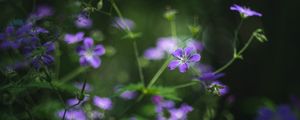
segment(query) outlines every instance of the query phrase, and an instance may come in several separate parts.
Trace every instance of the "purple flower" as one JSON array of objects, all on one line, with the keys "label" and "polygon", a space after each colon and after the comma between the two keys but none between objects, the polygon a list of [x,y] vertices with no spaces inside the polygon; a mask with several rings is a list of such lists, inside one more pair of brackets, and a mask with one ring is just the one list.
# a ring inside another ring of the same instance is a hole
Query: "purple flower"
[{"label": "purple flower", "polygon": [[220,73],[214,73],[213,69],[210,65],[204,64],[199,64],[198,66],[198,70],[199,70],[201,74],[200,77],[197,78],[202,81],[209,82],[214,81],[224,76],[226,74]]},{"label": "purple flower", "polygon": [[104,46],[99,44],[99,45],[94,46],[94,42],[92,38],[86,37],[88,38],[85,38],[83,43],[85,44],[81,46],[78,49],[78,53],[80,56],[80,64],[83,65],[88,65],[88,64],[92,66],[93,68],[97,68],[100,67],[101,63],[101,61],[99,57],[100,56],[101,56],[105,53],[105,49]]},{"label": "purple flower", "polygon": [[71,44],[79,42],[83,40],[84,38],[84,33],[83,32],[79,32],[75,34],[66,34],[64,37],[65,41],[69,44]]},{"label": "purple flower", "polygon": [[[87,120],[87,119],[86,115],[84,111],[80,109],[76,110],[78,109],[70,109],[72,110],[68,110],[65,115],[66,120]],[[64,112],[64,110],[61,110],[57,113],[60,118],[63,118]]]},{"label": "purple flower", "polygon": [[231,6],[230,9],[230,10],[237,11],[241,14],[241,16],[245,18],[251,16],[260,16],[258,17],[262,16],[262,14],[252,10],[248,8],[244,7],[243,7],[235,4]]},{"label": "purple flower", "polygon": [[169,110],[171,116],[170,116],[169,120],[186,120],[187,118],[187,114],[193,110],[194,109],[190,106],[186,104],[182,104],[180,108],[177,109],[175,108]]},{"label": "purple flower", "polygon": [[[70,106],[77,104],[78,104],[79,100],[76,98],[72,98],[67,100],[67,104]],[[87,96],[85,96],[83,100],[80,102],[78,106],[79,106],[83,103],[89,100],[89,97]]]},{"label": "purple flower", "polygon": [[160,49],[156,48],[150,48],[146,50],[144,54],[144,56],[146,59],[153,60],[159,60],[163,58],[164,56],[164,51]]},{"label": "purple flower", "polygon": [[114,19],[113,27],[124,30],[132,30],[133,29],[135,25],[133,21],[129,19],[123,18],[123,19],[118,17]]},{"label": "purple flower", "polygon": [[93,101],[94,105],[104,110],[108,110],[112,109],[112,101],[108,98],[102,98],[98,96],[94,96]]},{"label": "purple flower", "polygon": [[160,39],[159,37],[157,44],[157,48],[166,52],[171,53],[178,48],[177,41],[178,41],[177,38],[171,37],[161,37]]},{"label": "purple flower", "polygon": [[42,45],[42,46],[37,48],[36,50],[42,50],[37,52],[39,54],[35,55],[35,53],[32,53],[31,56],[33,56],[32,62],[31,63],[35,69],[39,69],[43,66],[42,65],[50,66],[49,65],[54,62],[54,57],[51,55],[50,54],[54,51],[55,47],[54,43],[52,42],[48,42]]},{"label": "purple flower", "polygon": [[184,49],[178,49],[171,54],[176,58],[176,60],[172,60],[169,64],[168,66],[170,70],[174,70],[175,68],[179,67],[179,71],[182,73],[186,72],[189,68],[189,65],[192,63],[200,61],[201,57],[200,54],[194,53],[192,52],[194,51],[193,48],[187,47],[183,50]]},{"label": "purple flower", "polygon": [[209,91],[215,94],[223,96],[224,95],[228,93],[229,89],[226,85],[224,85],[221,83],[217,81],[215,81],[211,83],[209,87]]},{"label": "purple flower", "polygon": [[78,15],[76,21],[75,20],[75,25],[79,28],[90,28],[91,27],[93,22],[92,21],[88,16],[83,13],[82,13]]},{"label": "purple flower", "polygon": [[53,13],[53,9],[49,6],[43,5],[39,5],[41,6],[38,6],[36,11],[37,12],[33,13],[36,17],[40,18],[49,17],[47,16],[52,16],[54,12]]},{"label": "purple flower", "polygon": [[256,120],[297,120],[295,113],[292,112],[289,106],[284,105],[280,105],[282,106],[276,107],[278,108],[274,111],[268,108],[264,107],[259,109],[258,113],[258,117],[257,115]]},{"label": "purple flower", "polygon": [[130,100],[134,99],[137,95],[138,94],[134,91],[132,91],[126,90],[128,91],[124,91],[120,96],[122,99],[126,100]]},{"label": "purple flower", "polygon": [[196,40],[192,39],[191,40],[187,42],[187,47],[190,47],[200,52],[203,51],[204,47],[204,45],[200,42]]}]

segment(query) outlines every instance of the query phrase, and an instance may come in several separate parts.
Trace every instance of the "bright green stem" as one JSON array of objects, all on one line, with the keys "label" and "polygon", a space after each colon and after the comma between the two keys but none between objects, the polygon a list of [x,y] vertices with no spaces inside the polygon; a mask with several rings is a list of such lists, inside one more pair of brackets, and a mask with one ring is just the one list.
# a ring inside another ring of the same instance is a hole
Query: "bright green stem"
[{"label": "bright green stem", "polygon": [[164,63],[162,66],[154,76],[151,80],[147,87],[148,88],[152,87],[153,84],[157,81],[159,77],[162,73],[167,67],[169,62],[171,61],[171,57],[169,57]]},{"label": "bright green stem", "polygon": [[179,85],[173,87],[174,89],[178,89],[187,87],[195,85],[199,83],[200,82],[192,82],[188,83]]},{"label": "bright green stem", "polygon": [[144,78],[141,65],[140,61],[138,55],[139,57],[139,55],[138,51],[137,46],[135,39],[133,42],[134,51],[136,60],[138,64],[138,68],[140,79],[143,85],[144,86],[145,86],[144,82]]},{"label": "bright green stem", "polygon": [[80,67],[78,68],[72,72],[61,79],[62,84],[63,83],[67,82],[71,80],[78,75],[82,73],[89,68],[87,67]]}]

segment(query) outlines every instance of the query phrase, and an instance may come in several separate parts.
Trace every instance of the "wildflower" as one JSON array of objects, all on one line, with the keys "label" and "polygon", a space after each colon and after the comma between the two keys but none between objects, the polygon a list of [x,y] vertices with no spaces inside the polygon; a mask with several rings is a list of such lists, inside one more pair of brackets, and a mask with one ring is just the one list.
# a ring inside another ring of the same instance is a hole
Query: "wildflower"
[{"label": "wildflower", "polygon": [[66,34],[64,38],[67,43],[70,44],[76,43],[82,41],[84,38],[84,33],[83,32],[79,32],[75,34]]},{"label": "wildflower", "polygon": [[274,111],[271,109],[264,107],[259,109],[258,114],[259,114],[256,118],[256,120],[296,120],[296,116],[295,113],[292,112],[289,106],[284,105],[280,105],[282,106],[276,107],[278,108]]},{"label": "wildflower", "polygon": [[39,69],[40,69],[42,65],[44,65],[48,66],[55,61],[54,60],[54,59],[52,55],[49,55],[54,51],[55,47],[55,46],[53,42],[47,42],[40,47],[36,48],[37,51],[31,53],[32,57],[33,56],[31,64],[32,64],[34,68]]},{"label": "wildflower", "polygon": [[144,56],[146,59],[153,60],[159,60],[163,58],[165,54],[163,53],[165,52],[158,48],[150,48],[145,51]]},{"label": "wildflower", "polygon": [[238,11],[244,19],[245,18],[252,16],[260,16],[258,17],[262,16],[262,14],[252,10],[248,8],[244,7],[243,7],[235,4],[231,6],[230,8],[231,9],[229,10]]},{"label": "wildflower", "polygon": [[[72,110],[68,110],[65,115],[65,119],[68,120],[87,120],[87,119],[86,115],[84,111],[80,109],[70,109]],[[63,118],[64,114],[64,110],[61,110],[57,113],[60,118]]]},{"label": "wildflower", "polygon": [[110,110],[112,107],[112,101],[108,98],[102,98],[98,96],[95,96],[93,99],[93,101],[94,105],[104,110]]},{"label": "wildflower", "polygon": [[229,90],[227,86],[222,84],[223,83],[217,82],[219,81],[215,81],[211,83],[208,89],[209,91],[215,94],[223,96],[223,95],[227,94]]},{"label": "wildflower", "polygon": [[170,116],[169,120],[186,120],[187,118],[187,114],[193,110],[194,109],[190,106],[186,104],[182,104],[180,108],[177,109],[175,108],[169,110],[171,116]]},{"label": "wildflower", "polygon": [[214,73],[213,68],[210,66],[206,64],[199,64],[198,68],[201,74],[200,77],[197,78],[200,80],[208,82],[213,81],[214,81],[224,76],[224,73]]},{"label": "wildflower", "polygon": [[184,49],[178,49],[171,54],[176,58],[176,60],[172,60],[169,64],[168,66],[170,70],[173,70],[177,67],[179,67],[179,71],[183,73],[187,71],[189,68],[189,66],[191,63],[200,61],[201,57],[200,54],[194,53],[192,52],[195,50],[191,49],[193,48],[187,47],[183,50]]},{"label": "wildflower", "polygon": [[92,21],[88,16],[83,13],[82,13],[78,15],[76,21],[75,20],[75,25],[79,28],[90,28],[91,27],[93,22]]},{"label": "wildflower", "polygon": [[102,44],[101,46],[100,44],[95,46],[94,47],[94,42],[92,38],[86,37],[88,38],[85,38],[83,43],[85,44],[81,46],[78,49],[78,53],[80,56],[80,63],[81,65],[85,65],[89,64],[90,65],[94,68],[98,68],[101,64],[101,60],[100,60],[99,56],[101,56],[105,53],[105,49]]},{"label": "wildflower", "polygon": [[113,27],[124,30],[132,30],[133,29],[135,25],[133,21],[129,19],[124,18],[120,18],[118,17],[114,19]]},{"label": "wildflower", "polygon": [[44,5],[40,5],[39,7],[38,5],[36,12],[33,13],[33,15],[40,19],[40,18],[49,17],[47,16],[52,16],[54,12],[53,13],[53,9],[49,6]]},{"label": "wildflower", "polygon": [[204,45],[200,42],[196,40],[192,39],[191,40],[187,42],[187,47],[190,47],[200,52],[203,51],[204,47]]},{"label": "wildflower", "polygon": [[159,37],[157,44],[157,48],[164,51],[168,53],[171,53],[178,48],[178,47],[177,43],[178,44],[177,40],[178,42],[177,38],[171,37],[161,37],[160,39]]},{"label": "wildflower", "polygon": [[129,100],[134,99],[137,95],[138,94],[134,91],[130,91],[129,90],[125,91],[119,96],[125,100]]}]

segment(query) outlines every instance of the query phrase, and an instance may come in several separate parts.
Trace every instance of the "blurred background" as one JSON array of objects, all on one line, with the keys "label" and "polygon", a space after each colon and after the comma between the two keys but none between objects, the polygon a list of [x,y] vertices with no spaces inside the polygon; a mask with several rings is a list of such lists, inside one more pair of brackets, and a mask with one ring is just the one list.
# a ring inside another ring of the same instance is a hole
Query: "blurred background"
[{"label": "blurred background", "polygon": [[[186,1],[178,0],[116,0],[117,5],[119,6],[123,16],[134,21],[136,25],[134,31],[143,33],[137,41],[139,52],[141,56],[147,48],[154,47],[158,38],[162,37],[166,37],[171,35],[168,22],[163,17],[164,12],[169,8],[174,9],[179,13],[176,16],[177,34],[180,36],[190,36],[188,25],[199,24],[201,27],[201,37],[198,39],[205,44],[205,52],[202,56],[203,62],[210,64],[215,68],[219,68],[229,60],[232,56],[232,49],[231,42],[233,38],[233,32],[240,20],[239,14],[228,9],[233,4],[237,4],[250,7],[250,8],[263,14],[262,18],[252,17],[246,20],[242,26],[239,36],[242,45],[256,28],[263,28],[269,41],[262,44],[255,41],[243,55],[244,60],[238,60],[234,64],[224,71],[225,75],[221,80],[230,87],[230,93],[219,100],[219,112],[227,108],[233,115],[236,120],[251,120],[255,118],[258,109],[263,106],[273,106],[285,104],[293,106],[291,98],[300,97],[300,83],[298,75],[300,64],[300,48],[298,43],[299,23],[300,14],[298,13],[299,3],[294,0],[277,1],[267,0],[190,0]],[[120,39],[124,34],[112,27],[111,22],[116,14],[110,11],[111,7],[106,0],[102,10],[108,13],[93,12],[90,16],[93,21],[93,25],[90,30],[82,29],[77,29],[71,22],[82,9],[79,2],[74,0],[30,0],[26,1],[14,0],[0,0],[0,27],[2,31],[12,21],[26,19],[36,5],[48,5],[54,8],[54,17],[48,19],[49,21],[43,24],[45,26],[50,25],[64,25],[60,28],[52,28],[62,35],[66,33],[75,33],[79,31],[84,31],[91,35],[91,31],[101,31],[103,35],[99,38],[98,42],[112,48],[113,53],[102,58],[102,65],[99,69],[91,71],[76,78],[71,82],[80,81],[88,78],[88,82],[91,83],[94,89],[94,93],[103,96],[108,96],[112,94],[115,87],[125,85],[129,83],[139,82],[138,71],[131,43],[126,40]],[[71,48],[62,43],[59,47],[62,51],[60,76],[62,77],[79,66],[76,54]],[[188,74],[178,74],[178,71],[168,71],[163,74],[159,83],[162,85],[175,85],[181,83],[185,83],[185,79],[189,79]],[[196,88],[188,88],[179,93],[183,100],[199,108],[200,112],[201,105],[197,104],[202,98]],[[146,80],[147,82],[152,77],[164,61],[150,61],[150,65],[143,67]],[[190,118],[197,119],[200,114],[193,112]],[[228,106],[223,103],[230,98],[234,101]],[[38,92],[34,92],[32,95],[35,99],[39,99]],[[40,100],[34,100],[37,102],[47,101],[47,97]],[[65,97],[71,97],[67,93]],[[40,91],[42,94],[46,91]],[[4,60],[1,56],[0,60]]]}]

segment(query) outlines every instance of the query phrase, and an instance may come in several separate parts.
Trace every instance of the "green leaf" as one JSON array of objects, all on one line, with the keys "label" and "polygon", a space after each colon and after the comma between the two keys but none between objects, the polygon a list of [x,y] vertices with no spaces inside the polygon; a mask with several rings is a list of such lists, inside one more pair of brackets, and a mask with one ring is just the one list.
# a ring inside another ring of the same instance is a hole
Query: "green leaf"
[{"label": "green leaf", "polygon": [[142,33],[138,33],[128,32],[128,34],[126,34],[126,35],[121,38],[123,39],[134,39],[139,37],[143,34]]},{"label": "green leaf", "polygon": [[97,4],[97,10],[101,10],[103,6],[103,0],[99,0],[99,2]]}]

